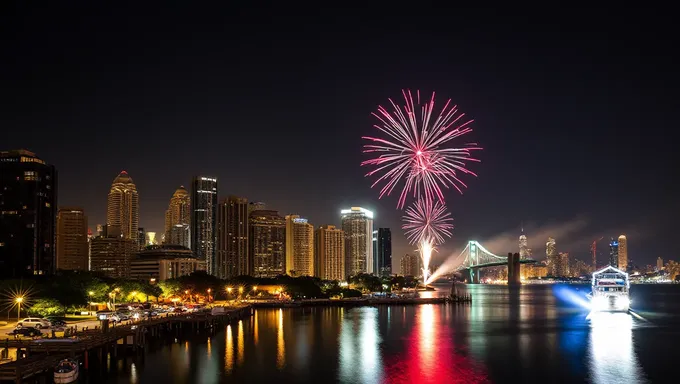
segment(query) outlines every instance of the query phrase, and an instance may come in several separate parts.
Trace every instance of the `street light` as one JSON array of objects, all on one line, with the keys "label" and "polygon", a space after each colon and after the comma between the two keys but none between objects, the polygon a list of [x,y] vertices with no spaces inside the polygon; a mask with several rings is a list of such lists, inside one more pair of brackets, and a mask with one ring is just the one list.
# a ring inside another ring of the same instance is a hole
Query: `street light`
[{"label": "street light", "polygon": [[16,298],[16,302],[18,307],[18,311],[17,322],[20,320],[20,316],[21,306],[22,303],[24,298],[20,296]]},{"label": "street light", "polygon": [[210,297],[211,289],[209,288],[207,289],[208,297],[208,303],[210,303]]},{"label": "street light", "polygon": [[92,315],[92,297],[94,294],[93,290],[88,292],[89,300],[90,316]]}]

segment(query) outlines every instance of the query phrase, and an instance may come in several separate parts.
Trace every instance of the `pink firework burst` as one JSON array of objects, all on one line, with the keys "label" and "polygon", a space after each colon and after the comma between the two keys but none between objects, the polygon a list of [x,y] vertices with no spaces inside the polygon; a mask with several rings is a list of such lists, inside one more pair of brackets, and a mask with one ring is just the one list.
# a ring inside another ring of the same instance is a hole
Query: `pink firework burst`
[{"label": "pink firework burst", "polygon": [[434,202],[426,199],[418,199],[416,203],[406,209],[406,214],[403,218],[405,223],[402,226],[410,243],[414,244],[426,241],[441,245],[444,241],[444,236],[450,237],[454,226],[450,223],[454,220],[446,210],[446,206],[438,201]]},{"label": "pink firework burst", "polygon": [[406,105],[400,107],[389,99],[393,109],[392,113],[380,105],[376,114],[372,113],[381,123],[373,126],[384,134],[384,138],[363,136],[371,143],[364,145],[363,152],[378,156],[360,163],[362,165],[375,167],[366,176],[378,176],[372,187],[382,184],[380,198],[390,193],[404,181],[397,207],[402,209],[410,192],[416,197],[423,197],[428,200],[438,199],[443,202],[444,198],[442,188],[454,188],[461,193],[466,184],[459,178],[460,174],[477,175],[466,168],[466,161],[480,162],[471,156],[472,151],[481,150],[476,143],[466,143],[459,147],[454,145],[455,140],[472,131],[470,126],[473,121],[464,119],[465,113],[459,113],[456,105],[451,105],[450,98],[438,114],[434,114],[435,102],[435,94],[424,104],[420,106],[420,93],[416,91],[416,104],[410,90],[402,90]]}]

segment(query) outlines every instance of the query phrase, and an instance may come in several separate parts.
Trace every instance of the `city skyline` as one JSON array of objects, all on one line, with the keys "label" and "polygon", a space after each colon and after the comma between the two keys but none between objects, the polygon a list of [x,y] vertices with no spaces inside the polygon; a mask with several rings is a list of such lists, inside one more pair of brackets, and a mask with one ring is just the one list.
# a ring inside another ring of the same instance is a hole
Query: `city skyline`
[{"label": "city skyline", "polygon": [[[376,225],[393,228],[394,259],[412,251],[399,230],[402,213],[395,210],[396,195],[378,200],[361,168],[361,136],[373,134],[371,111],[404,88],[421,89],[457,103],[475,122],[470,138],[485,147],[475,168],[480,176],[449,206],[456,229],[435,259],[445,258],[473,239],[484,242],[506,232],[513,246],[523,221],[533,251],[539,255],[547,237],[535,233],[585,217],[587,222],[579,233],[553,234],[564,251],[585,260],[592,239],[627,234],[629,258],[651,263],[671,249],[673,212],[678,210],[677,187],[663,165],[675,163],[671,140],[664,140],[665,127],[677,126],[678,118],[664,96],[677,80],[669,59],[653,63],[639,60],[625,47],[614,44],[603,52],[597,42],[610,36],[594,13],[567,40],[559,38],[570,24],[567,16],[546,26],[527,19],[512,20],[472,10],[452,26],[432,13],[420,28],[404,28],[397,22],[372,22],[339,10],[313,34],[309,34],[311,20],[294,15],[285,21],[268,12],[253,18],[251,5],[238,5],[199,22],[186,12],[152,26],[137,19],[120,25],[132,16],[114,10],[102,21],[57,11],[47,18],[28,12],[8,20],[7,27],[24,31],[7,44],[8,54],[17,59],[3,63],[3,94],[10,103],[0,122],[6,129],[2,150],[27,148],[59,170],[59,206],[83,206],[91,224],[105,223],[105,192],[116,173],[128,170],[139,190],[140,226],[161,235],[168,196],[180,185],[189,186],[193,175],[212,175],[220,181],[220,196],[231,194],[263,202],[285,214],[300,214],[316,225],[339,224],[338,211],[346,206],[361,206],[376,212]],[[668,45],[663,36],[626,25],[622,31],[630,46],[665,55]],[[255,20],[266,20],[266,28],[244,33],[243,25]],[[66,55],[55,55],[45,34],[53,35]],[[149,47],[142,36],[157,42],[159,29],[167,32],[162,42]],[[398,53],[406,43],[412,51],[407,57]],[[502,255],[517,248],[492,248]],[[641,131],[647,123],[661,128]],[[192,39],[186,40],[185,30],[192,30]],[[182,148],[181,156],[169,148]],[[532,27],[544,33],[527,33]]]}]

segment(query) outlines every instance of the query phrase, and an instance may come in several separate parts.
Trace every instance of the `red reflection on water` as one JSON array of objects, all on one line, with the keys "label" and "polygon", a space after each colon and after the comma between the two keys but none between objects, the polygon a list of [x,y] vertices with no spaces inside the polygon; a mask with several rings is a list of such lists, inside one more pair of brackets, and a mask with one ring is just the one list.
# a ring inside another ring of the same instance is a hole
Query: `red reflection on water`
[{"label": "red reflection on water", "polygon": [[465,355],[463,350],[454,344],[454,330],[442,317],[442,307],[438,305],[423,305],[418,307],[416,315],[416,324],[411,334],[407,340],[406,354],[388,357],[385,366],[385,383],[416,383],[420,384],[433,383],[486,383],[490,381],[484,369]]}]

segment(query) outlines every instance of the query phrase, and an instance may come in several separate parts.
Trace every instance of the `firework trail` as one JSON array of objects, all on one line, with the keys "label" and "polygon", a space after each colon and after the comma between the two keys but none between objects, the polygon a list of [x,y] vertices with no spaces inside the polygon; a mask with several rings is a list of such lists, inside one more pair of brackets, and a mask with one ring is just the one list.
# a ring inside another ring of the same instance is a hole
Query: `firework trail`
[{"label": "firework trail", "polygon": [[407,208],[405,217],[403,217],[404,223],[402,227],[410,243],[415,244],[425,240],[431,241],[435,246],[444,243],[444,236],[451,237],[451,232],[453,229],[451,214],[446,211],[446,206],[438,201],[433,201],[425,199],[418,199],[415,204]]},{"label": "firework trail", "polygon": [[410,90],[402,90],[406,105],[399,107],[393,100],[389,99],[393,109],[391,113],[385,108],[379,105],[377,113],[372,113],[381,123],[374,125],[385,137],[361,137],[371,143],[364,145],[363,152],[377,156],[361,163],[362,166],[370,166],[374,168],[365,177],[378,176],[371,188],[381,184],[380,198],[391,193],[404,182],[397,205],[399,209],[403,208],[410,192],[414,197],[422,197],[428,200],[444,201],[442,188],[454,188],[461,193],[466,184],[460,179],[459,174],[477,175],[466,168],[466,161],[480,161],[472,157],[472,151],[481,150],[475,143],[467,143],[458,148],[454,144],[455,140],[472,131],[470,126],[473,121],[464,119],[465,113],[459,113],[457,105],[451,105],[450,98],[439,113],[435,115],[435,93],[429,100],[420,106],[420,92],[416,91],[416,103]]}]

